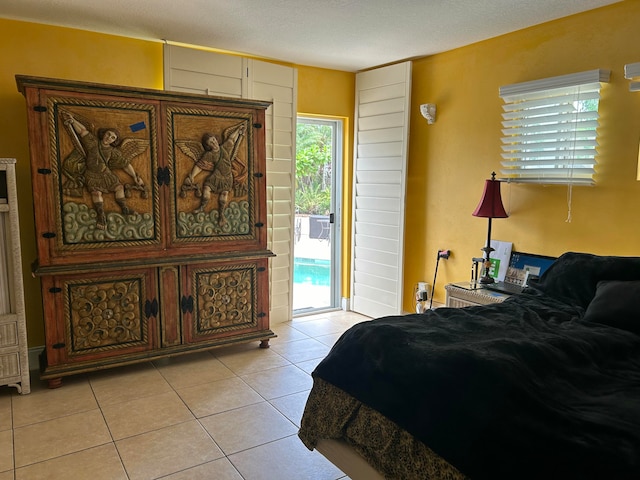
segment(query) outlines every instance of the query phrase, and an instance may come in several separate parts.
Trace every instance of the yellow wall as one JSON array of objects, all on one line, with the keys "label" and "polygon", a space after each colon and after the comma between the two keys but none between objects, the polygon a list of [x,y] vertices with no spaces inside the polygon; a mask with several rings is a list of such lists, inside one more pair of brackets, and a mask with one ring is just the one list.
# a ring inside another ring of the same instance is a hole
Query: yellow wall
[{"label": "yellow wall", "polygon": [[[629,81],[624,78],[624,64],[640,62],[640,2],[626,1],[614,5],[537,26],[441,54],[415,61],[413,67],[412,111],[405,251],[405,310],[414,310],[413,285],[422,279],[432,284],[438,249],[449,248],[453,253],[449,260],[440,260],[435,299],[444,302],[444,285],[449,282],[469,280],[471,258],[481,256],[487,233],[487,220],[471,216],[481,197],[484,180],[500,170],[501,104],[497,89],[503,85],[600,68],[611,70],[611,81],[601,92],[601,137],[595,187],[577,187],[573,189],[572,221],[567,223],[567,187],[502,184],[503,201],[511,217],[493,220],[492,239],[512,241],[515,250],[558,256],[568,250],[614,255],[640,255],[640,182],[636,180],[640,131],[640,92],[629,92]],[[437,103],[437,121],[430,126],[418,113],[418,104]]]},{"label": "yellow wall", "polygon": [[[69,79],[102,83],[161,89],[163,85],[163,67],[162,44],[57,27],[0,19],[0,58],[2,62],[0,73],[0,156],[16,158],[25,285],[29,346],[44,345],[44,334],[39,280],[30,276],[31,264],[36,256],[25,102],[21,94],[16,89],[15,74]],[[354,74],[310,67],[299,67],[298,105],[303,113],[338,117],[345,121],[345,149],[350,160],[353,118]],[[350,202],[351,181],[349,176],[345,181],[347,198]],[[350,162],[346,162],[345,168],[350,171]],[[343,209],[350,212],[349,204]]]}]

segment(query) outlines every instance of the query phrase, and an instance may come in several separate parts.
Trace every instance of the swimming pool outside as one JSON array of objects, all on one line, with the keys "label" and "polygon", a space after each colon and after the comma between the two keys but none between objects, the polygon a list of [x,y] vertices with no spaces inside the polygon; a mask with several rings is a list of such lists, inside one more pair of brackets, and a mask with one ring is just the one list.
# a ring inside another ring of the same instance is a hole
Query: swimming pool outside
[{"label": "swimming pool outside", "polygon": [[310,283],[314,285],[330,286],[330,260],[294,257],[294,283]]},{"label": "swimming pool outside", "polygon": [[329,241],[309,237],[309,221],[307,216],[300,216],[296,215],[296,224],[300,225],[300,233],[294,246],[294,272],[293,295],[293,311],[318,308],[326,308],[331,306],[331,249]]}]

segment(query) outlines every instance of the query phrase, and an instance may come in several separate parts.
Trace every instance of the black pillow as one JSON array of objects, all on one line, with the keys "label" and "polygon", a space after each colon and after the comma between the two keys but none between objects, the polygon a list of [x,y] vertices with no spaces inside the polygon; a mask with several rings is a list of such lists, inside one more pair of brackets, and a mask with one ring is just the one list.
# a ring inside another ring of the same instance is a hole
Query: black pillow
[{"label": "black pillow", "polygon": [[598,282],[595,296],[589,305],[585,313],[584,320],[603,324],[633,332],[640,335],[640,281],[615,281],[611,280]]},{"label": "black pillow", "polygon": [[628,257],[600,256],[583,253],[567,252],[560,256],[544,273],[535,287],[548,295],[571,305],[576,305],[586,309],[595,295],[597,282],[608,280],[631,281],[640,281],[640,257]]}]

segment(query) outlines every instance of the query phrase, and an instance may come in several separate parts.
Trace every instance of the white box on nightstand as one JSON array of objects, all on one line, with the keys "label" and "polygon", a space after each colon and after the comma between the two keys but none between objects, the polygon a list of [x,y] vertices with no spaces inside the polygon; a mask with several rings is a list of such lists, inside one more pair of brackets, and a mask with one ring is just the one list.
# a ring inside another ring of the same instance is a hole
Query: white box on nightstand
[{"label": "white box on nightstand", "polygon": [[485,305],[493,303],[501,303],[511,295],[494,291],[484,288],[481,283],[461,282],[458,283],[450,283],[445,286],[446,294],[446,306],[457,308],[480,305]]}]

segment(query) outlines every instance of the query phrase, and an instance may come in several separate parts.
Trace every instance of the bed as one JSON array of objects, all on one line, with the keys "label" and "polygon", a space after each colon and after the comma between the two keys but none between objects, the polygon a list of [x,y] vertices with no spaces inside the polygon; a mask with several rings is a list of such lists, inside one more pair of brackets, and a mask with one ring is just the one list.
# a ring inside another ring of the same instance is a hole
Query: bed
[{"label": "bed", "polygon": [[640,257],[617,257],[565,252],[531,287],[499,304],[461,308],[440,308],[421,314],[386,317],[360,323],[345,332],[313,372],[313,386],[306,404],[298,435],[308,449],[317,449],[354,479],[469,479],[640,479]]}]

